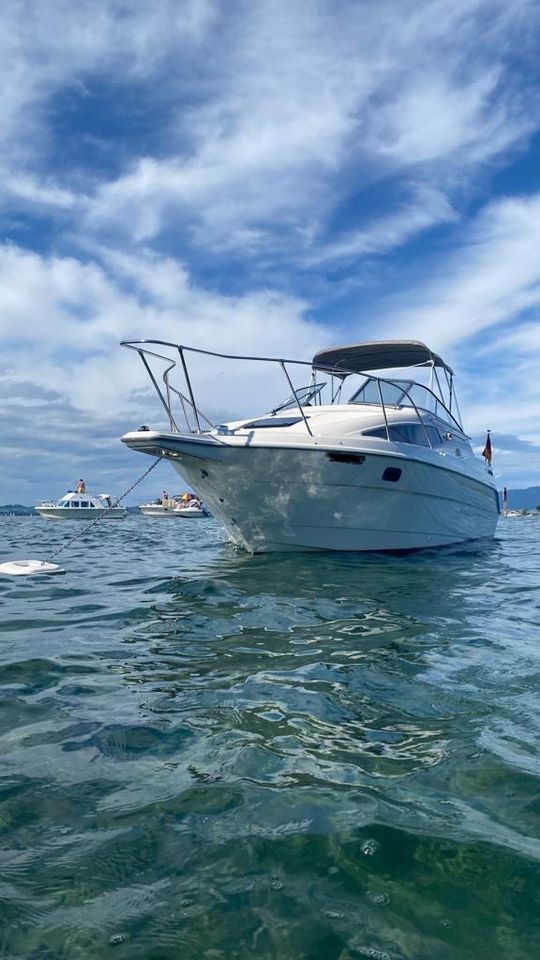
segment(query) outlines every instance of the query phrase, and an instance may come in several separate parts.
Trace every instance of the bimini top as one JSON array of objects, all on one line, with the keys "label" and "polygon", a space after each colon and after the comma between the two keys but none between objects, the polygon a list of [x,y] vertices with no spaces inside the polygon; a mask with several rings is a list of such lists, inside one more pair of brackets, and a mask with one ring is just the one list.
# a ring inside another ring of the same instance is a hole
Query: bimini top
[{"label": "bimini top", "polygon": [[452,376],[454,371],[437,355],[421,342],[410,340],[391,340],[367,342],[328,348],[318,351],[313,358],[313,369],[331,369],[338,376],[341,368],[344,375],[372,370],[407,367],[430,363],[443,368]]}]

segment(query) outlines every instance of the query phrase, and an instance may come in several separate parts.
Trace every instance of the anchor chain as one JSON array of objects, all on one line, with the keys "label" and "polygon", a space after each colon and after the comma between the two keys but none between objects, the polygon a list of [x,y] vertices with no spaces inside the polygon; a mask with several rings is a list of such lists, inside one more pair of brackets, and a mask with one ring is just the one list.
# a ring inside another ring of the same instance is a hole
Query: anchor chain
[{"label": "anchor chain", "polygon": [[158,464],[164,458],[158,457],[132,485],[97,517],[90,521],[84,528],[54,551],[44,562],[48,563],[75,542],[96,524],[106,516],[107,511],[114,509],[124,500],[126,496],[144,480]]}]

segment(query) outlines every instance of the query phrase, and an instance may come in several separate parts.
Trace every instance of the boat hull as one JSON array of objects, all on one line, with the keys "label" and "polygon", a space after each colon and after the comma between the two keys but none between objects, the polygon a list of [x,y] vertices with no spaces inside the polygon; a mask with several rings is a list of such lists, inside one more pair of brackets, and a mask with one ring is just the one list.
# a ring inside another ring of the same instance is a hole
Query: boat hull
[{"label": "boat hull", "polygon": [[158,505],[153,506],[139,506],[139,510],[142,515],[159,519],[170,519],[175,517],[176,513],[174,508],[169,508]]},{"label": "boat hull", "polygon": [[180,508],[175,511],[175,516],[182,519],[191,519],[208,517],[209,515],[207,511],[203,508]]},{"label": "boat hull", "polygon": [[76,521],[96,519],[98,517],[104,517],[108,519],[123,519],[126,515],[126,511],[121,508],[116,509],[82,508],[75,509],[36,507],[37,513],[42,517],[49,520],[72,520]]},{"label": "boat hull", "polygon": [[251,552],[317,550],[362,551],[392,551],[428,548],[494,536],[499,513],[498,497],[494,484],[470,475],[462,468],[449,468],[432,450],[425,454],[431,461],[404,456],[314,446],[301,448],[269,446],[223,445],[197,438],[157,436],[138,439],[128,434],[124,441],[138,450],[168,457],[179,474],[208,505],[214,517],[224,526],[231,539]]}]

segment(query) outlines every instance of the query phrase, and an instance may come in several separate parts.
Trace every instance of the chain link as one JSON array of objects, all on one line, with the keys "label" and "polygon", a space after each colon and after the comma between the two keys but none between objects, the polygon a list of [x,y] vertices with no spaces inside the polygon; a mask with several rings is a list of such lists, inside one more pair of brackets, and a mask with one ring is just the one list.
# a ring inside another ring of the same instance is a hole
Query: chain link
[{"label": "chain link", "polygon": [[163,458],[159,456],[132,485],[118,498],[106,508],[95,518],[91,520],[89,524],[85,525],[82,530],[63,544],[48,557],[44,562],[49,563],[68,547],[75,542],[97,523],[105,517],[108,511],[116,508],[125,498],[134,489],[147,477]]}]

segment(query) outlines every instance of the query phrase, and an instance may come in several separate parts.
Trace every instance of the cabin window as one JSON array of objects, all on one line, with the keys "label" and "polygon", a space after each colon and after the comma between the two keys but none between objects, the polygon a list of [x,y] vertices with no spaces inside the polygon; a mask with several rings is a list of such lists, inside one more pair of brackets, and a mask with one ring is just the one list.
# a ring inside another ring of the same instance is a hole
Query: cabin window
[{"label": "cabin window", "polygon": [[425,429],[420,423],[415,423],[411,424],[390,424],[388,428],[388,438],[385,426],[364,431],[364,435],[379,438],[396,442],[407,443],[424,446],[429,446],[428,436],[432,446],[436,446],[442,443],[441,436],[437,428],[431,425],[426,425]]},{"label": "cabin window", "polygon": [[89,506],[89,502],[87,501],[81,501],[80,504],[81,508],[88,508]]},{"label": "cabin window", "polygon": [[71,501],[71,506],[72,508],[79,507],[79,501]]}]

